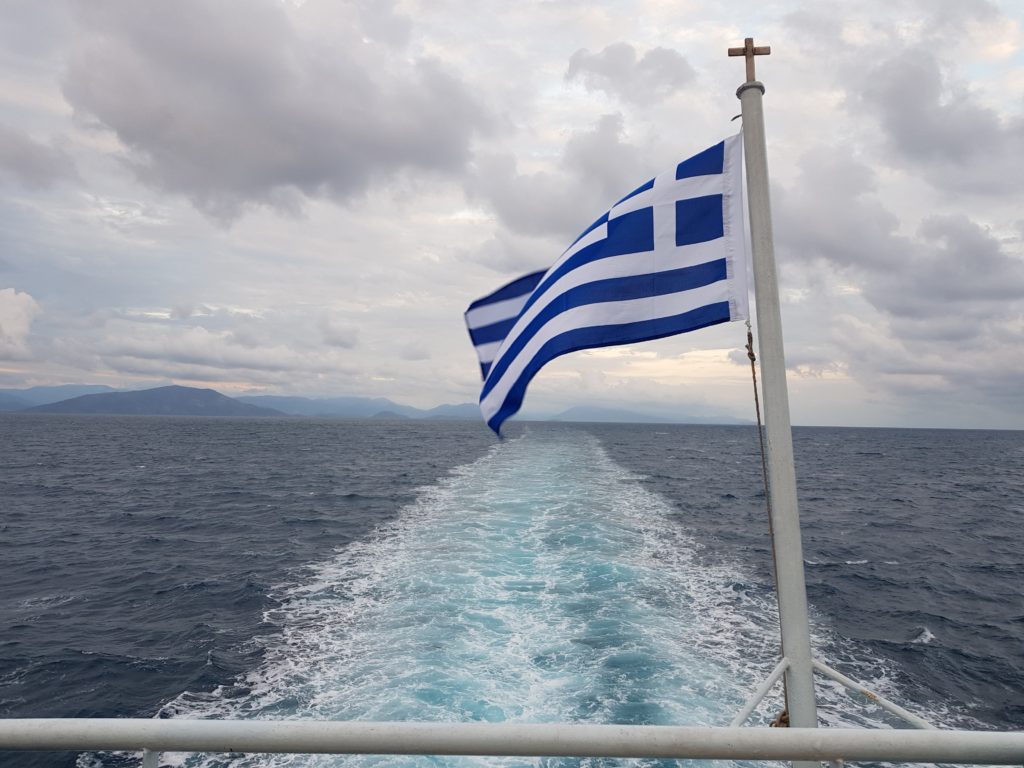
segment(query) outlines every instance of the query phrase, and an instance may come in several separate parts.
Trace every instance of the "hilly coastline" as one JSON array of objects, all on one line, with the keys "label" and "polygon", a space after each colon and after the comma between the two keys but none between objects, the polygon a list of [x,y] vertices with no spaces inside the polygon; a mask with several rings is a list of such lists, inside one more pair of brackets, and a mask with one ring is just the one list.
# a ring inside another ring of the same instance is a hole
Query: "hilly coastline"
[{"label": "hilly coastline", "polygon": [[89,394],[26,409],[26,413],[134,415],[161,415],[227,417],[282,417],[288,415],[280,411],[244,403],[219,393],[214,390],[172,385],[138,391]]},{"label": "hilly coastline", "polygon": [[[121,391],[100,385],[67,385],[58,387],[37,387],[29,389],[0,389],[0,412],[43,414],[157,415],[215,417],[299,417],[328,419],[421,420],[482,420],[477,403],[447,404],[428,409],[422,409],[395,402],[386,398],[349,396],[318,398],[276,395],[229,397],[211,389],[172,385],[139,390]],[[656,413],[578,405],[556,414],[532,415],[536,419],[569,422],[672,423],[708,424],[747,424],[751,423],[727,416],[702,416]]]},{"label": "hilly coastline", "polygon": [[165,415],[220,417],[295,417],[394,420],[411,419],[460,420],[481,418],[477,404],[442,405],[429,409],[421,409],[397,403],[388,399],[352,396],[325,398],[312,398],[289,396],[253,396],[229,397],[211,389],[175,385],[155,387],[141,390],[121,391],[100,385],[68,385],[59,387],[37,387],[26,389],[0,389],[0,412],[54,414]]}]

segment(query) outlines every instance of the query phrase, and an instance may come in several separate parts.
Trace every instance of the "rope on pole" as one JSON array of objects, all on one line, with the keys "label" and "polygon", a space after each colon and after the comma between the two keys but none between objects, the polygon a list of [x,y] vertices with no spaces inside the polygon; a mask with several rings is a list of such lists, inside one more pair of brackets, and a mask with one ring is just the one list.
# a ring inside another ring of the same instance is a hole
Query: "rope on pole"
[{"label": "rope on pole", "polygon": [[[772,528],[772,520],[771,495],[769,491],[769,478],[757,382],[756,365],[756,357],[753,347],[752,324],[746,320],[747,337],[746,352],[751,365],[752,381],[761,459],[762,475],[770,537],[773,568],[776,584],[776,594],[779,590],[778,575],[778,567],[776,555],[774,532]],[[783,677],[784,701],[788,704],[773,720],[769,727],[789,727],[788,698],[788,689]],[[780,655],[785,659],[785,650],[780,640]]]}]

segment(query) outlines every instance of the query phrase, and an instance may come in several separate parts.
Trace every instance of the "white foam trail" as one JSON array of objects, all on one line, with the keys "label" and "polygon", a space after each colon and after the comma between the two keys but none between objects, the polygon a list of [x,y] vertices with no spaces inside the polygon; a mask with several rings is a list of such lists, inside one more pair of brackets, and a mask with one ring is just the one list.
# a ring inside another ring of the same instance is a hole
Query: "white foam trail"
[{"label": "white foam trail", "polygon": [[[234,685],[209,694],[184,694],[164,708],[162,716],[383,720],[555,722],[566,721],[725,725],[776,662],[778,644],[773,594],[733,562],[703,563],[695,540],[672,518],[673,508],[609,458],[596,439],[575,430],[537,433],[501,445],[428,489],[376,538],[351,545],[315,568],[304,583],[280,588],[281,607],[266,616],[281,632],[258,640],[265,648],[263,664]],[[257,756],[241,757],[164,755],[165,763],[193,766],[273,766],[554,765],[551,760],[387,757]],[[760,709],[751,724],[766,723],[781,709],[778,690]],[[859,721],[826,704],[822,717],[836,724]],[[886,671],[877,664],[864,679],[878,686]],[[846,706],[843,692],[826,687],[826,700]]]}]

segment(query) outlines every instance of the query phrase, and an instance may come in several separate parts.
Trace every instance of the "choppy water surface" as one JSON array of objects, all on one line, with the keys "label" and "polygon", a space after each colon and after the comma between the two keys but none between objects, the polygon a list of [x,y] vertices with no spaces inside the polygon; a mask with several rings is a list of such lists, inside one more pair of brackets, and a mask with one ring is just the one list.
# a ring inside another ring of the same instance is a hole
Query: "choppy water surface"
[{"label": "choppy water surface", "polygon": [[[529,424],[498,444],[478,424],[4,417],[0,567],[9,586],[0,595],[0,716],[136,716],[724,724],[776,661],[777,632],[756,434],[752,428]],[[796,433],[809,588],[816,646],[825,660],[942,724],[1006,728],[1024,727],[1024,603],[1021,593],[1024,434],[799,428]],[[290,758],[164,755],[174,765],[410,765],[440,761],[408,758]],[[823,685],[822,719],[843,724],[893,723],[830,685]],[[4,754],[4,766],[137,765],[136,755]],[[464,760],[441,763],[530,765],[533,761]],[[755,715],[762,722],[779,711],[777,696]]]}]

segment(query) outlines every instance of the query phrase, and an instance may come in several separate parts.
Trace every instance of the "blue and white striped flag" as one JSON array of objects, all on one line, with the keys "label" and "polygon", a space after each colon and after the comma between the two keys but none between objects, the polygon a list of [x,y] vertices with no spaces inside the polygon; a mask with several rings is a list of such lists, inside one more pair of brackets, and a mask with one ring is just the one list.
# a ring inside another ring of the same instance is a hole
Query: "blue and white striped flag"
[{"label": "blue and white striped flag", "polygon": [[466,322],[485,377],[479,404],[485,421],[495,431],[520,408],[529,382],[546,363],[561,355],[578,350],[650,340],[748,317],[747,253],[742,214],[742,144],[738,134],[682,162],[633,191],[585,230],[550,269],[523,277],[472,303],[466,313]]},{"label": "blue and white striped flag", "polygon": [[465,313],[465,320],[480,363],[482,375],[485,381],[492,362],[505,338],[508,334],[530,296],[546,272],[542,270],[522,277],[500,288],[487,296],[472,303]]}]

